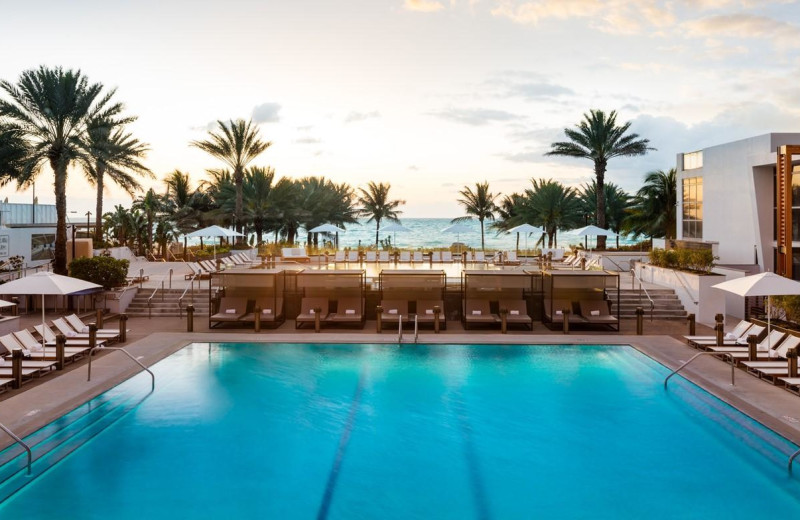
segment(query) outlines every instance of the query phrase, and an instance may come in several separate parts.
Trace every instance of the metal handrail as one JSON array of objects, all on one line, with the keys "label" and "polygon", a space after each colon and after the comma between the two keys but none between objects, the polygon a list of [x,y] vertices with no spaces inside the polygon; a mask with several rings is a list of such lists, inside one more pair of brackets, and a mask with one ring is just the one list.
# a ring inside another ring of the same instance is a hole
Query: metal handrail
[{"label": "metal handrail", "polygon": [[29,445],[26,443],[18,436],[12,431],[0,422],[0,428],[15,441],[15,443],[19,444],[25,449],[27,456],[27,475],[31,475],[32,455],[32,451]]},{"label": "metal handrail", "polygon": [[793,466],[792,466],[794,459],[800,456],[800,449],[796,451],[789,457],[788,464],[788,470],[790,474],[792,474]]},{"label": "metal handrail", "polygon": [[629,264],[629,269],[624,269],[612,258],[608,256],[601,255],[604,260],[607,260],[617,267],[619,272],[623,272],[628,270],[632,268],[630,259],[628,262]]},{"label": "metal handrail", "polygon": [[198,273],[194,273],[191,277],[188,284],[186,286],[178,301],[179,311],[179,317],[182,318],[182,308],[183,300],[187,292],[191,289],[190,296],[190,304],[193,305],[194,301],[194,289],[193,287],[195,279],[200,275]]},{"label": "metal handrail", "polygon": [[[654,301],[644,286],[644,284],[640,277],[636,273],[635,268],[631,267],[630,271],[633,278],[635,278],[639,283],[639,292],[640,290],[639,298],[641,303],[641,294],[643,290],[645,295],[650,303],[651,322],[653,319],[655,305]],[[620,289],[618,287],[618,292]]]},{"label": "metal handrail", "polygon": [[164,283],[167,276],[169,275],[170,279],[170,287],[171,285],[171,280],[172,270],[171,267],[169,273],[162,275],[160,282],[160,286],[157,285],[147,301],[148,309],[148,318],[152,318],[152,300],[156,295],[159,289],[162,291],[161,296],[161,301],[164,302]]},{"label": "metal handrail", "polygon": [[678,276],[678,272],[673,269],[669,270],[674,274],[675,278],[679,281],[682,287],[687,294],[695,305],[699,304],[699,299],[695,298],[694,297],[680,276]]},{"label": "metal handrail", "polygon": [[123,347],[113,347],[95,346],[90,350],[89,355],[88,370],[87,381],[91,381],[91,376],[92,360],[94,351],[98,349],[121,351],[132,360],[136,363],[144,370],[150,374],[151,378],[151,391],[153,391],[155,387],[155,377],[153,372],[136,358],[132,355]]},{"label": "metal handrail", "polygon": [[415,314],[414,323],[414,343],[417,343],[418,339],[418,314]]},{"label": "metal handrail", "polygon": [[704,352],[699,352],[679,367],[671,372],[664,380],[664,387],[666,390],[669,379],[675,375],[692,362],[699,357],[705,355],[712,355],[727,356],[731,361],[731,385],[735,387],[735,358],[730,353],[724,352],[718,352],[706,351]]}]

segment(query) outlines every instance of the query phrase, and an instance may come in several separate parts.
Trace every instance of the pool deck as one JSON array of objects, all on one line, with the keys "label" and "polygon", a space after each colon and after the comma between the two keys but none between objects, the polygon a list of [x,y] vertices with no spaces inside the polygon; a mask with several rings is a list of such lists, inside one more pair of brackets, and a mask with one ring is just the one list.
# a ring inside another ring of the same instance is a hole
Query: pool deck
[{"label": "pool deck", "polygon": [[[87,363],[85,359],[67,366],[62,373],[26,384],[23,388],[0,395],[0,421],[21,436],[25,436],[140,371],[139,367],[121,353],[107,350],[96,355],[92,363],[92,382],[87,382]],[[259,333],[244,329],[208,329],[206,317],[199,317],[195,322],[195,333],[186,333],[185,319],[156,318],[130,318],[128,340],[123,346],[146,365],[151,365],[192,342],[337,343],[362,343],[397,344],[397,332],[375,334],[375,322],[368,322],[363,330],[344,329],[324,330],[320,333],[305,329],[296,331],[291,319],[277,329]],[[514,330],[504,335],[496,331],[464,331],[459,322],[448,322],[448,330],[436,335],[430,330],[420,332],[419,343],[438,344],[617,344],[630,345],[665,366],[675,368],[698,352],[687,346],[680,336],[687,332],[684,320],[645,320],[644,328],[646,335],[636,336],[634,320],[623,320],[620,332],[576,331],[568,335],[553,332],[536,322],[533,331]],[[751,376],[740,370],[736,369],[735,386],[731,386],[731,365],[707,356],[696,360],[682,372],[683,376],[796,444],[800,445],[800,397]],[[25,316],[22,325],[29,326],[41,317]],[[710,328],[697,324],[697,334],[712,334]],[[413,334],[406,333],[403,343],[413,343]],[[0,437],[0,446],[6,446],[11,442]],[[115,327],[117,322],[110,322],[105,327]]]}]

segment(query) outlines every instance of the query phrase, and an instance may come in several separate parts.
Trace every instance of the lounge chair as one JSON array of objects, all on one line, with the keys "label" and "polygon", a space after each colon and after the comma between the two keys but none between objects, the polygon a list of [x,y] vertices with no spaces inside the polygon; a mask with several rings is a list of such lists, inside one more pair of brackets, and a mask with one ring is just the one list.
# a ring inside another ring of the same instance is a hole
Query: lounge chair
[{"label": "lounge chair", "polygon": [[347,254],[346,261],[349,263],[358,263],[359,261],[359,252],[357,251],[348,251]]},{"label": "lounge chair", "polygon": [[372,263],[378,262],[377,261],[377,253],[374,251],[367,251],[365,254],[365,262]]},{"label": "lounge chair", "polygon": [[419,251],[414,251],[413,253],[412,262],[417,263],[425,262],[424,261],[423,253]]},{"label": "lounge chair", "polygon": [[185,275],[185,280],[190,280],[194,278],[198,280],[210,279],[210,273],[205,270],[199,263],[195,262],[191,263],[185,263],[191,272]]},{"label": "lounge chair", "polygon": [[408,301],[404,300],[382,300],[379,305],[384,309],[380,317],[383,324],[398,324],[401,317],[404,322],[408,322]]},{"label": "lounge chair", "polygon": [[[76,331],[80,332],[84,332],[88,333],[88,324],[85,324],[75,313],[64,317],[64,318]],[[115,336],[119,334],[118,329],[108,328],[101,328],[97,330],[97,334],[102,334],[113,335]]]},{"label": "lounge chair", "polygon": [[362,324],[364,321],[364,312],[363,314],[364,303],[361,297],[342,297],[337,300],[336,312],[328,315],[326,321],[330,323],[339,323]]},{"label": "lounge chair", "polygon": [[741,363],[747,370],[750,373],[764,379],[769,379],[775,382],[782,377],[788,377],[788,363],[786,357],[789,350],[796,349],[800,344],[800,337],[789,335],[777,348],[773,349],[774,357],[784,359],[772,361],[744,361]]},{"label": "lounge chair", "polygon": [[[52,324],[63,334],[68,338],[74,338],[89,339],[90,333],[76,330],[63,318],[59,318],[52,320]],[[111,341],[118,339],[119,333],[115,331],[102,333],[98,330],[96,334],[96,339],[101,339]]]},{"label": "lounge chair", "polygon": [[260,321],[262,324],[267,323],[274,323],[283,319],[283,298],[262,297],[255,300],[251,311],[242,316],[238,321],[249,323],[255,323],[255,309],[260,308]]},{"label": "lounge chair", "polygon": [[484,251],[478,251],[473,253],[474,257],[473,262],[476,263],[487,263],[487,261],[486,256]]},{"label": "lounge chair", "polygon": [[778,377],[778,381],[784,384],[784,388],[788,391],[797,395],[800,395],[800,377]]},{"label": "lounge chair", "polygon": [[242,297],[221,297],[218,312],[210,317],[209,320],[212,325],[222,323],[237,323],[241,318],[247,314],[247,299]]},{"label": "lounge chair", "polygon": [[431,252],[431,262],[436,263],[441,263],[442,261],[442,255],[440,251],[435,251]]},{"label": "lounge chair", "polygon": [[[756,345],[758,357],[771,358],[777,356],[776,349],[787,336],[787,334],[773,329],[769,335],[765,336],[763,340]],[[749,355],[749,346],[724,346],[713,346],[708,348],[709,351],[720,352],[724,352],[729,354],[736,359],[747,359]]]},{"label": "lounge chair", "polygon": [[[36,359],[46,359],[55,358],[56,354],[55,348],[55,343],[49,343],[45,341],[45,346],[43,350],[41,341],[37,341],[27,329],[24,329],[13,333],[15,337],[22,346],[31,352],[31,358]],[[72,361],[80,357],[89,353],[88,343],[84,346],[65,346],[64,351],[65,361]],[[100,347],[104,344],[101,340]]]},{"label": "lounge chair", "polygon": [[388,251],[380,251],[378,254],[378,262],[385,263],[389,263],[390,261],[390,256]]},{"label": "lounge chair", "polygon": [[441,327],[446,330],[446,316],[444,304],[443,300],[416,300],[416,310],[417,320],[419,324],[431,324],[435,323],[435,318],[434,307],[438,306],[440,310],[439,318]]},{"label": "lounge chair", "polygon": [[200,266],[208,272],[209,274],[218,272],[218,270],[216,264],[211,260],[201,260],[198,262]]},{"label": "lounge chair", "polygon": [[584,318],[587,322],[594,324],[617,324],[618,321],[616,317],[610,314],[608,304],[606,300],[583,300],[579,302],[579,310],[580,316]]},{"label": "lounge chair", "polygon": [[[49,327],[38,324],[33,327],[41,337],[44,337],[46,344],[50,344],[54,345],[56,342],[56,334]],[[69,347],[89,347],[89,342],[88,337],[66,337],[65,345]],[[97,339],[96,346],[101,346],[105,344],[105,340]]]},{"label": "lounge chair", "polygon": [[445,263],[452,263],[453,261],[452,252],[448,251],[445,251],[441,253],[441,261]]},{"label": "lounge chair", "polygon": [[345,252],[343,251],[337,251],[335,254],[334,259],[334,263],[344,263],[345,261]]},{"label": "lounge chair", "polygon": [[399,254],[399,262],[406,263],[410,263],[411,261],[411,253],[408,251],[401,251]]},{"label": "lounge chair", "polygon": [[502,264],[510,266],[516,266],[520,265],[520,261],[518,260],[517,255],[515,251],[506,251],[502,257]]},{"label": "lounge chair", "polygon": [[545,299],[544,306],[544,314],[546,319],[552,323],[563,323],[564,319],[564,310],[566,309],[570,311],[568,318],[568,323],[585,323],[585,320],[579,315],[574,313],[572,302],[564,299],[557,299],[550,301]]},{"label": "lounge chair", "polygon": [[314,324],[316,319],[316,309],[320,309],[320,313],[319,318],[321,323],[328,319],[329,311],[329,302],[327,298],[323,297],[304,297],[301,301],[301,308],[300,312],[295,319],[295,328],[300,328],[301,324],[308,323]]},{"label": "lounge chair", "polygon": [[306,254],[305,248],[299,247],[301,248],[282,248],[282,261],[291,261],[296,262],[305,263],[310,261],[310,257]]},{"label": "lounge chair", "polygon": [[[0,357],[8,358],[1,368],[10,368],[10,357],[13,350],[20,350],[26,356],[30,356],[31,353],[19,343],[13,334],[7,334],[0,337]],[[55,368],[56,364],[54,361],[47,361],[23,359],[22,364],[23,369],[33,370],[29,375],[39,375],[46,373]]]},{"label": "lounge chair", "polygon": [[521,324],[526,326],[533,330],[533,321],[527,312],[527,303],[523,299],[518,300],[499,300],[499,310],[506,309],[508,312],[506,316],[506,324]]},{"label": "lounge chair", "polygon": [[[735,340],[724,340],[722,346],[747,346],[747,337],[751,335],[756,335],[760,342],[762,335],[766,330],[764,326],[758,325],[753,325],[748,328],[744,334]],[[710,340],[702,340],[690,341],[690,345],[701,349],[708,350],[710,347],[717,346],[715,338]]]},{"label": "lounge chair", "polygon": [[496,314],[491,313],[489,300],[477,299],[467,299],[465,307],[465,311],[464,315],[465,319],[465,330],[469,328],[469,325],[482,324],[496,324],[500,323],[500,317]]},{"label": "lounge chair", "polygon": [[[753,324],[745,320],[740,320],[740,322],[729,332],[725,334],[724,339],[734,341],[742,337],[746,338],[745,333]],[[701,340],[716,340],[716,335],[695,335],[693,336],[682,336],[689,342]]]}]

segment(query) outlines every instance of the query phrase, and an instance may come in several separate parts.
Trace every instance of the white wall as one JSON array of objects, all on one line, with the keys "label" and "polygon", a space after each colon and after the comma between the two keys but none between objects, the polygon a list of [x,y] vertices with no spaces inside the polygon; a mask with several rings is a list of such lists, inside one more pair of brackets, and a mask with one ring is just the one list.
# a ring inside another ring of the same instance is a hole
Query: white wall
[{"label": "white wall", "polygon": [[18,255],[24,257],[24,263],[31,267],[49,262],[48,260],[31,261],[31,237],[35,234],[50,234],[55,235],[55,227],[29,228],[6,228],[4,227],[0,229],[0,244],[7,244],[7,247],[0,247],[0,261],[8,260],[11,257]]}]

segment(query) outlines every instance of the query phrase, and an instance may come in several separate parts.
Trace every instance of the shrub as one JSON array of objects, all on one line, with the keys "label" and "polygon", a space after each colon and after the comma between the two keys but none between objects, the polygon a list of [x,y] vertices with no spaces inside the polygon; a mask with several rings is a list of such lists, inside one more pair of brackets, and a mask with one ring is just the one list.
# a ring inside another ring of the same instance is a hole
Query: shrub
[{"label": "shrub", "polygon": [[130,261],[122,259],[116,259],[109,256],[97,256],[92,258],[78,258],[72,261],[69,266],[70,274],[73,277],[101,285],[106,290],[126,284],[126,279]]},{"label": "shrub", "polygon": [[705,273],[710,273],[715,265],[715,260],[719,258],[713,256],[713,252],[709,250],[682,249],[666,250],[656,248],[650,251],[649,258],[652,265],[660,267],[690,271]]}]

